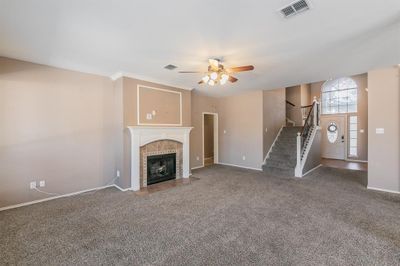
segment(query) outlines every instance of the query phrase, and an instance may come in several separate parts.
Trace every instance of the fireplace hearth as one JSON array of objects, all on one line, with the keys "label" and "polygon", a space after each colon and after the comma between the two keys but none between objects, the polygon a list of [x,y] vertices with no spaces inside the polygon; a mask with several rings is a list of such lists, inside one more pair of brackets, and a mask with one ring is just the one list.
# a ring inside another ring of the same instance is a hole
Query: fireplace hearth
[{"label": "fireplace hearth", "polygon": [[147,185],[149,185],[169,180],[176,178],[176,153],[168,153],[170,154],[165,154],[149,156],[147,158]]}]

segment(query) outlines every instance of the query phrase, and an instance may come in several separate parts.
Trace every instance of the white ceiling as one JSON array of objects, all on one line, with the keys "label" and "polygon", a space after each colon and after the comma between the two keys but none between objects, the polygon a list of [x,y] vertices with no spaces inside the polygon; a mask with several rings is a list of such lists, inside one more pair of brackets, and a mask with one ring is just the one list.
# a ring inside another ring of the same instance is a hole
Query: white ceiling
[{"label": "white ceiling", "polygon": [[[200,1],[180,0],[157,1],[109,0],[0,0],[0,55],[80,71],[110,76],[118,72],[128,73],[135,77],[184,88],[195,88],[209,95],[220,96],[253,89],[269,89],[365,72],[371,69],[400,63],[400,0],[377,1],[373,0],[311,0],[313,8],[309,11],[285,20],[277,11],[292,0],[204,0]],[[226,66],[254,64],[256,70],[237,74],[238,83],[211,87],[196,84],[201,78],[201,74],[178,74],[177,70],[206,70],[209,57],[222,57]],[[178,69],[173,72],[162,68],[168,64],[178,65]]]}]

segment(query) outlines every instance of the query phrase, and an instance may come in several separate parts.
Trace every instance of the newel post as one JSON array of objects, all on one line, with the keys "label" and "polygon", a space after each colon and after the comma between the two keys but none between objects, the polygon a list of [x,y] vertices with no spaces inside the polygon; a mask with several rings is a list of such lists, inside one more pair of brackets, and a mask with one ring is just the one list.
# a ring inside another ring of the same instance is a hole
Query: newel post
[{"label": "newel post", "polygon": [[302,177],[301,156],[301,134],[299,131],[297,134],[297,139],[296,137],[297,143],[297,162],[295,170],[295,176],[298,177]]}]

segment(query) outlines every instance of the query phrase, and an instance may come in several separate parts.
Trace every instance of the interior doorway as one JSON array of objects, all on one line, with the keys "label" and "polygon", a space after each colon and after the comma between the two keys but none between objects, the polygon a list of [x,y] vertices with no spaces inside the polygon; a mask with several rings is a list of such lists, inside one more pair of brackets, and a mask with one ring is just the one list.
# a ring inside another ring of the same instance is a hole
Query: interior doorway
[{"label": "interior doorway", "polygon": [[218,163],[218,113],[213,113],[203,112],[202,114],[203,136],[202,140],[203,140],[202,146],[203,150],[203,166],[208,166],[213,164]]},{"label": "interior doorway", "polygon": [[329,159],[346,160],[347,158],[347,120],[345,115],[330,115],[326,116],[321,116],[321,157]]}]

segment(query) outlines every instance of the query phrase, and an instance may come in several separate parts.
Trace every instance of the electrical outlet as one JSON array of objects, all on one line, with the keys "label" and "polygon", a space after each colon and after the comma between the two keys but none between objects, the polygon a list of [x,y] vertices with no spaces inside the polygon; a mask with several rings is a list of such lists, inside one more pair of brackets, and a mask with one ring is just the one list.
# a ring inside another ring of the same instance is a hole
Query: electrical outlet
[{"label": "electrical outlet", "polygon": [[39,183],[39,187],[45,187],[45,180],[41,180]]},{"label": "electrical outlet", "polygon": [[199,156],[197,156],[196,159],[198,162],[200,160]]},{"label": "electrical outlet", "polygon": [[146,116],[147,121],[148,120],[152,120],[153,116],[151,113],[147,113]]},{"label": "electrical outlet", "polygon": [[116,172],[116,177],[120,177],[120,171],[118,169]]},{"label": "electrical outlet", "polygon": [[36,187],[36,181],[32,181],[31,183],[30,181],[30,189],[35,189]]},{"label": "electrical outlet", "polygon": [[242,159],[245,160],[246,160],[246,156],[243,156]]}]

